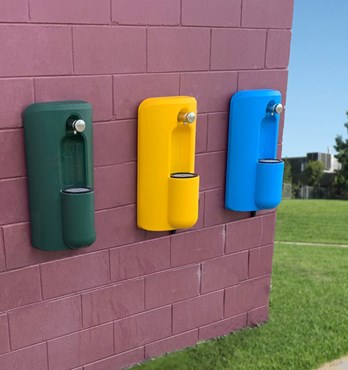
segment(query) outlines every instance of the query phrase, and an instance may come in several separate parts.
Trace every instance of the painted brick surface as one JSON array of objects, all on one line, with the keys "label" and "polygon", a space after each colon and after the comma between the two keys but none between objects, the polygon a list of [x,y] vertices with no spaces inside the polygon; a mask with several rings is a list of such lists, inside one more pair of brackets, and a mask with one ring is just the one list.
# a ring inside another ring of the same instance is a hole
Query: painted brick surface
[{"label": "painted brick surface", "polygon": [[66,370],[113,355],[113,326],[112,323],[83,331],[53,340],[48,342],[48,356],[50,367],[50,369],[59,370]]},{"label": "painted brick surface", "polygon": [[19,350],[0,356],[0,361],[1,365],[4,369],[19,370],[35,369],[38,370],[47,370],[48,366],[47,357],[47,349],[45,343],[41,343],[41,344],[29,347]]},{"label": "painted brick surface", "polygon": [[148,0],[144,8],[142,0],[112,0],[112,21],[118,24],[135,25],[178,25],[180,22],[180,0]]},{"label": "painted brick surface", "polygon": [[180,95],[186,95],[195,96],[197,100],[199,112],[212,112],[229,111],[229,102],[233,93],[237,91],[237,72],[197,72],[195,73],[183,73],[181,76]]},{"label": "painted brick surface", "polygon": [[248,268],[249,256],[247,251],[238,253],[210,260],[202,263],[201,292],[205,293],[234,285],[248,278]]},{"label": "painted brick surface", "polygon": [[29,218],[28,212],[27,197],[27,184],[25,178],[15,178],[11,179],[0,180],[0,203],[2,206],[0,209],[0,224],[8,224],[18,222],[27,221]]},{"label": "painted brick surface", "polygon": [[170,237],[164,237],[135,244],[113,249],[110,252],[111,280],[114,281],[122,280],[144,275],[145,275],[170,268]]},{"label": "painted brick surface", "polygon": [[207,151],[227,151],[228,126],[229,118],[229,113],[213,113],[208,115],[208,132]]},{"label": "painted brick surface", "polygon": [[123,352],[152,342],[170,336],[172,324],[171,317],[171,307],[166,307],[158,309],[115,322],[114,327],[115,349],[115,353]]},{"label": "painted brick surface", "polygon": [[249,262],[249,278],[254,278],[265,275],[270,275],[272,271],[272,261],[274,245],[270,245],[259,248],[255,248],[250,251]]},{"label": "painted brick surface", "polygon": [[128,205],[136,202],[136,162],[123,163],[125,164],[97,167],[94,172],[95,174],[95,208],[98,210]]},{"label": "painted brick surface", "polygon": [[3,229],[1,227],[0,229],[0,272],[3,272],[6,268],[5,256],[4,243]]},{"label": "painted brick surface", "polygon": [[74,62],[76,73],[81,74],[125,73],[140,72],[144,72],[146,68],[146,51],[145,46],[146,42],[146,33],[145,28],[136,28],[124,27],[120,28],[98,27],[80,27],[74,29],[73,39],[74,45]]},{"label": "painted brick surface", "polygon": [[26,0],[2,0],[0,6],[0,22],[26,22],[29,20],[28,13],[28,1]]},{"label": "painted brick surface", "polygon": [[[268,88],[281,90],[285,104],[286,97],[293,0],[148,0],[145,7],[143,0],[0,0],[0,45],[5,52],[0,55],[0,366],[8,370],[44,369],[116,370],[164,353],[194,345],[198,341],[218,336],[268,320],[268,305],[276,215],[274,210],[262,211],[252,218],[250,212],[235,212],[224,209],[225,167],[227,145],[229,100],[237,90]],[[96,225],[97,241],[88,249],[48,252],[32,248],[30,238],[22,114],[28,104],[55,100],[86,100],[93,105]],[[196,147],[196,170],[201,176],[199,219],[195,226],[172,235],[168,232],[151,232],[138,229],[136,223],[137,114],[139,105],[145,98],[174,95],[195,96],[198,104]],[[284,114],[281,119],[278,142],[278,157],[281,153]]]},{"label": "painted brick surface", "polygon": [[30,19],[32,22],[55,23],[69,23],[76,24],[80,23],[93,24],[106,24],[110,23],[110,4],[108,0],[79,0],[72,2],[69,0],[61,0],[57,2],[54,0],[29,0],[30,10]]},{"label": "painted brick surface", "polygon": [[144,360],[144,350],[142,347],[137,349],[133,350],[114,356],[109,357],[103,360],[98,361],[85,366],[84,365],[84,370],[104,370],[108,369],[112,370],[117,369],[123,369],[140,362]]},{"label": "painted brick surface", "polygon": [[173,305],[173,333],[179,333],[222,319],[223,315],[222,304],[223,306],[223,291],[219,291],[181,302]]},{"label": "painted brick surface", "polygon": [[83,326],[86,327],[97,325],[102,323],[119,319],[140,312],[144,309],[144,284],[143,280],[137,280],[93,291],[82,295]]},{"label": "painted brick surface", "polygon": [[130,121],[126,121],[97,124],[94,128],[94,162],[96,166],[119,164],[136,160],[136,133],[137,125],[135,120]]},{"label": "painted brick surface", "polygon": [[1,67],[0,76],[22,76],[45,75],[59,75],[72,73],[72,47],[71,30],[67,27],[41,26],[32,25],[30,26],[18,26],[1,26],[0,43],[3,49],[7,53],[1,53],[0,60]]},{"label": "painted brick surface", "polygon": [[39,267],[31,267],[24,269],[15,271],[0,273],[0,312],[33,303],[41,300],[40,278]]},{"label": "painted brick surface", "polygon": [[38,102],[66,100],[84,100],[90,102],[93,107],[93,117],[94,121],[103,121],[112,120],[113,116],[112,97],[112,76],[83,76],[81,77],[69,77],[51,78],[53,77],[39,78],[35,78],[35,89],[36,99]]},{"label": "painted brick surface", "polygon": [[7,315],[0,315],[0,354],[2,354],[9,351],[10,349],[9,339],[9,335],[8,322]]},{"label": "painted brick surface", "polygon": [[199,292],[199,266],[193,266],[184,268],[177,269],[166,272],[161,272],[153,275],[146,278],[146,309],[162,306],[171,303],[187,299],[196,296]]},{"label": "painted brick surface", "polygon": [[266,0],[261,2],[258,0],[244,0],[243,2],[242,27],[263,28],[291,28],[293,8],[293,0]]},{"label": "painted brick surface", "polygon": [[262,306],[268,305],[270,284],[270,277],[263,277],[261,278],[247,281],[241,284],[231,288],[226,289],[225,298],[225,316],[228,317],[235,316],[254,309],[258,308]]},{"label": "painted brick surface", "polygon": [[262,30],[239,30],[217,29],[212,32],[211,68],[214,70],[221,70],[230,69],[235,70],[242,69],[261,69],[264,65],[266,41],[266,32]]},{"label": "painted brick surface", "polygon": [[264,306],[250,311],[248,313],[248,325],[250,325],[252,326],[260,324],[260,323],[268,321],[269,315],[269,308],[268,306]]},{"label": "painted brick surface", "polygon": [[204,28],[153,28],[148,30],[148,68],[150,72],[180,71],[193,70],[207,70],[209,67],[209,54],[210,50],[209,46],[210,34],[209,30]]},{"label": "painted brick surface", "polygon": [[240,23],[241,7],[241,0],[221,0],[217,3],[209,0],[183,0],[182,5],[182,22],[184,25],[199,26],[211,26],[216,27],[220,26],[231,27],[239,27]]},{"label": "painted brick surface", "polygon": [[261,238],[262,222],[260,218],[252,218],[245,220],[228,224],[226,230],[226,253],[233,253],[238,251],[245,250],[253,248],[260,246],[261,242]]},{"label": "painted brick surface", "polygon": [[290,48],[291,35],[291,31],[287,30],[270,30],[268,33],[267,45],[266,62],[266,68],[286,68],[289,62]]},{"label": "painted brick surface", "polygon": [[171,245],[171,262],[172,266],[178,266],[201,261],[223,255],[224,244],[225,240],[224,235],[224,228],[220,226],[214,228],[195,231],[188,235],[182,234],[172,236]]},{"label": "painted brick surface", "polygon": [[[22,78],[18,79],[0,79],[0,109],[1,113],[0,118],[0,129],[9,128],[21,127],[22,125],[21,113],[26,106],[32,103],[34,99],[33,86],[33,80],[29,78]],[[3,5],[2,1],[0,7]],[[1,10],[0,14],[3,14]]]},{"label": "painted brick surface", "polygon": [[173,336],[169,338],[163,339],[145,346],[145,358],[151,358],[162,354],[171,352],[188,347],[195,345],[198,341],[198,330],[196,329],[191,331]]},{"label": "painted brick surface", "polygon": [[230,211],[225,209],[224,199],[225,195],[223,188],[218,188],[213,190],[205,192],[205,201],[204,222],[204,226],[207,227],[214,225],[227,223],[238,220],[243,219],[250,217],[250,212],[236,212]]},{"label": "painted brick surface", "polygon": [[65,294],[74,293],[90,288],[107,284],[109,281],[109,256],[107,251],[102,252],[92,253],[87,255],[74,257],[57,261],[47,263],[41,265],[41,276],[43,296],[46,299],[61,296]]},{"label": "painted brick surface", "polygon": [[165,73],[163,74],[152,74],[122,75],[114,76],[114,112],[117,119],[137,118],[138,107],[143,100],[153,97],[179,95],[179,74],[172,73],[170,74]]},{"label": "painted brick surface", "polygon": [[247,324],[247,314],[243,314],[238,316],[227,319],[201,327],[199,330],[199,340],[205,340],[226,335],[234,331],[244,328]]},{"label": "painted brick surface", "polygon": [[11,341],[12,348],[16,349],[74,332],[81,329],[81,301],[79,296],[75,296],[70,298],[40,303],[19,309],[9,313],[9,318]]},{"label": "painted brick surface", "polygon": [[[0,165],[1,171],[0,178],[7,178],[25,176],[24,151],[24,144],[22,128],[17,130],[6,130],[0,131]],[[19,150],[20,147],[23,150]]]}]

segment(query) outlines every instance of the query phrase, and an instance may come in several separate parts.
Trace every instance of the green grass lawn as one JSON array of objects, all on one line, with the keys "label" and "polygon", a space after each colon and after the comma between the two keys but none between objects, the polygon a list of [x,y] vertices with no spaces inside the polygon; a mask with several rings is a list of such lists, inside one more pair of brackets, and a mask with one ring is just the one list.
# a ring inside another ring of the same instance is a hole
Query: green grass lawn
[{"label": "green grass lawn", "polygon": [[246,329],[222,338],[200,344],[193,348],[166,356],[139,366],[135,370],[186,370],[205,369],[214,370],[225,369],[248,370],[291,370],[314,369],[325,363],[348,353],[348,249],[331,247],[302,247],[277,244],[275,250],[271,297],[271,313],[269,323],[255,329]]},{"label": "green grass lawn", "polygon": [[314,242],[321,243],[329,243],[348,244],[348,201],[328,200],[283,200],[278,209],[277,217],[276,238],[277,241]]}]

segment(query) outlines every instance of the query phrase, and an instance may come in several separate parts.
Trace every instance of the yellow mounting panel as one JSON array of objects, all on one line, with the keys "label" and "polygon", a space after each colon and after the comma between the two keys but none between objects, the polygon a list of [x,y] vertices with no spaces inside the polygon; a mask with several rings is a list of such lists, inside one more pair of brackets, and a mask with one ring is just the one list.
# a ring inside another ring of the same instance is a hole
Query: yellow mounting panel
[{"label": "yellow mounting panel", "polygon": [[195,151],[196,115],[197,105],[196,98],[179,96],[175,97],[151,98],[143,101],[139,107],[138,122],[138,161],[137,194],[137,219],[138,227],[147,230],[156,231],[173,230],[181,228],[190,228],[197,222],[198,214],[199,178],[194,172]]}]

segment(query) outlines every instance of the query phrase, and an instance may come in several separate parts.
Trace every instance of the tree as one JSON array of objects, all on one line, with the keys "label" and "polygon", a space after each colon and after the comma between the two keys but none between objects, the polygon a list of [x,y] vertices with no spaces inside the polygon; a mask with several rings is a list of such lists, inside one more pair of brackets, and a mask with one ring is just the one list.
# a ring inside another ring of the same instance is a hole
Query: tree
[{"label": "tree", "polygon": [[291,165],[288,159],[284,159],[284,169],[283,182],[286,183],[292,183],[292,170]]},{"label": "tree", "polygon": [[[335,187],[336,185],[338,195],[343,195],[348,192],[348,139],[343,139],[342,135],[338,135],[335,140],[336,144],[334,147],[337,153],[335,156],[341,165],[341,169],[337,172],[335,180]],[[348,132],[348,121],[344,125]],[[348,119],[348,110],[346,113]]]},{"label": "tree", "polygon": [[320,181],[323,175],[324,168],[324,164],[320,161],[309,161],[306,166],[304,172],[304,177],[306,185],[310,186],[317,187],[320,185]]}]

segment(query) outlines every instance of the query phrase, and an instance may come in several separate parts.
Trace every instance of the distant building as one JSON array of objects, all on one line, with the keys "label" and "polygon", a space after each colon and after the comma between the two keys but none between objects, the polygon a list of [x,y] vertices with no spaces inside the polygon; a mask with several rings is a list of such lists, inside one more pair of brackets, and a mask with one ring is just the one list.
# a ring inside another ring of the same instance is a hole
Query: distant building
[{"label": "distant building", "polygon": [[303,157],[292,157],[284,158],[291,164],[291,168],[293,183],[303,183],[303,173],[305,169],[306,165],[309,161],[319,161],[323,163],[325,176],[324,174],[321,185],[326,186],[331,185],[334,178],[335,172],[341,168],[341,164],[337,160],[331,153],[324,153],[314,152],[312,153],[308,153]]}]

